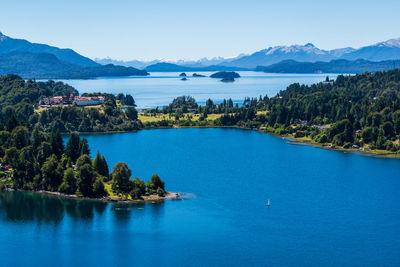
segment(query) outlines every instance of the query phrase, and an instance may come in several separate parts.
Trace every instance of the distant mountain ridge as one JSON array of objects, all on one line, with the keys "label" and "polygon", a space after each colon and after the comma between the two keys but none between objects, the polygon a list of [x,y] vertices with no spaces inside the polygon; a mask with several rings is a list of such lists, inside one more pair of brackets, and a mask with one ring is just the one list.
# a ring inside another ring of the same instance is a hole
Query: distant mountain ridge
[{"label": "distant mountain ridge", "polygon": [[327,73],[354,74],[368,72],[372,72],[388,70],[400,68],[400,60],[391,60],[381,61],[377,62],[360,59],[352,61],[347,60],[343,59],[333,60],[329,62],[299,62],[292,60],[281,61],[281,62],[264,67],[260,66],[256,68],[256,71],[261,71],[269,73]]},{"label": "distant mountain ridge", "polygon": [[109,58],[92,60],[79,54],[71,49],[63,49],[44,44],[32,43],[26,40],[8,37],[0,32],[0,74],[14,73],[26,78],[92,78],[102,76],[123,76],[148,75],[147,71],[152,72],[170,72],[223,71],[259,70],[271,72],[272,71],[286,73],[314,73],[319,72],[354,73],[392,69],[399,66],[397,62],[400,58],[400,38],[392,39],[356,49],[349,47],[330,50],[323,50],[310,43],[303,45],[280,46],[270,47],[248,55],[242,54],[236,57],[230,58],[217,57],[209,59],[205,58],[191,61],[183,60],[172,62],[166,62],[162,60],[144,61],[135,60],[129,61],[116,61]]},{"label": "distant mountain ridge", "polygon": [[250,69],[235,67],[224,66],[218,65],[212,65],[204,67],[191,67],[183,65],[176,65],[178,64],[168,63],[163,62],[161,63],[157,63],[146,67],[145,70],[149,72],[185,72],[206,71],[239,71],[248,70]]},{"label": "distant mountain ridge", "polygon": [[194,68],[202,68],[214,65],[218,65],[224,62],[228,62],[231,60],[241,57],[243,55],[230,59],[221,57],[217,57],[209,59],[208,58],[204,58],[197,60],[181,60],[173,61],[159,60],[157,59],[149,61],[132,60],[126,61],[120,60],[116,60],[109,58],[96,58],[94,61],[100,64],[112,64],[124,66],[129,66],[141,69],[143,69],[149,66],[154,65],[160,63],[172,64],[176,65],[189,67]]},{"label": "distant mountain ridge", "polygon": [[[350,47],[328,50],[321,49],[310,43],[303,45],[280,46],[270,47],[256,52],[249,55],[240,55],[236,57],[227,59],[219,57],[211,59],[203,59],[196,61],[190,61],[180,60],[173,62],[166,62],[161,60],[147,61],[130,61],[136,64],[141,64],[146,67],[159,63],[168,63],[183,66],[197,68],[204,68],[209,66],[234,67],[244,69],[253,69],[259,66],[267,66],[288,60],[294,60],[298,62],[328,62],[332,60],[345,59],[351,61],[362,59],[370,61],[400,60],[400,38],[393,39],[357,49]],[[112,61],[110,58],[108,63],[123,64],[119,61]],[[96,61],[100,63],[105,62],[101,60]],[[130,65],[129,60],[125,64]]]},{"label": "distant mountain ridge", "polygon": [[313,62],[322,61],[326,62],[337,59],[342,59],[353,60],[362,59],[372,61],[396,60],[400,59],[400,38],[398,39],[392,39],[385,42],[378,43],[370,46],[362,47],[358,49],[350,48],[352,47],[330,50],[322,50],[309,43],[303,46],[301,45],[283,46],[271,47],[240,58],[227,63],[220,63],[226,66],[232,66],[250,68],[254,68],[258,66],[267,66],[286,60],[293,60],[301,62]]}]

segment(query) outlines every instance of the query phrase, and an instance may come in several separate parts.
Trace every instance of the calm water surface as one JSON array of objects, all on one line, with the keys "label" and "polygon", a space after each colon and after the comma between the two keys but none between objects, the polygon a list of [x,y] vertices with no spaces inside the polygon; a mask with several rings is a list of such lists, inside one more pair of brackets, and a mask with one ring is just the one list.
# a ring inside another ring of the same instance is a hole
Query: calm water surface
[{"label": "calm water surface", "polygon": [[[190,193],[194,197],[181,201],[168,201],[158,204],[132,204],[129,210],[115,209],[116,205],[89,201],[78,201],[18,192],[0,192],[0,257],[2,266],[207,266],[400,266],[400,174],[400,160],[368,157],[356,154],[331,151],[311,147],[287,144],[285,140],[252,131],[233,129],[170,129],[166,130],[144,130],[137,133],[129,133],[87,136],[92,152],[101,151],[109,161],[110,167],[121,160],[127,162],[135,175],[147,181],[153,173],[158,173],[166,182],[167,190]],[[271,207],[266,207],[267,199],[271,199]]]},{"label": "calm water surface", "polygon": [[[61,80],[75,87],[80,93],[89,92],[104,92],[116,94],[121,93],[127,93],[132,94],[137,104],[140,108],[162,106],[169,104],[175,97],[183,95],[192,95],[199,103],[203,104],[209,97],[218,103],[225,98],[231,98],[236,102],[242,102],[245,97],[257,97],[267,95],[270,97],[275,96],[280,90],[284,90],[289,85],[293,83],[307,84],[311,84],[323,81],[327,75],[334,79],[337,75],[333,74],[268,74],[260,72],[243,71],[238,73],[242,76],[233,83],[226,83],[220,82],[220,79],[213,79],[208,77],[196,78],[190,77],[194,73],[190,72],[186,72],[189,77],[187,81],[181,81],[178,73],[153,73],[149,76],[143,77],[126,77],[100,78],[88,80]],[[208,76],[214,72],[196,72]]]}]

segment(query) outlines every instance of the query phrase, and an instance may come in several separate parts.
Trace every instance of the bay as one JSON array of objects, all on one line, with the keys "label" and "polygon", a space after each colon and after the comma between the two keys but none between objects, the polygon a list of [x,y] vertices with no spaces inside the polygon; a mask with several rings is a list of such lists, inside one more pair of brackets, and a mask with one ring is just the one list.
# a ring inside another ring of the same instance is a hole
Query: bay
[{"label": "bay", "polygon": [[[253,131],[234,129],[162,129],[156,130],[144,130],[134,133],[100,134],[86,136],[93,154],[100,150],[108,160],[109,167],[120,161],[127,162],[134,176],[147,180],[156,172],[165,180],[167,191],[188,193],[188,199],[154,204],[150,203],[129,205],[129,209],[115,209],[121,205],[90,201],[80,201],[20,192],[0,192],[0,254],[3,266],[39,265],[46,266],[282,266],[400,266],[400,210],[399,177],[400,163],[398,159],[378,158],[352,153],[337,152],[307,146],[289,145],[286,140]],[[269,198],[271,207],[265,206]]]}]

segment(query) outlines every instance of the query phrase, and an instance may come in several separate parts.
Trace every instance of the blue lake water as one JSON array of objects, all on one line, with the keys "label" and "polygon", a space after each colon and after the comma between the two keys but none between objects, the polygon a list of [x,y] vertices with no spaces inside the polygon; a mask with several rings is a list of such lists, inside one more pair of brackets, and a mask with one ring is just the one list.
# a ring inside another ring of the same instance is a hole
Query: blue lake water
[{"label": "blue lake water", "polygon": [[[149,76],[143,77],[121,77],[101,78],[86,80],[60,80],[75,87],[80,93],[89,92],[104,92],[116,94],[121,93],[127,93],[133,96],[139,108],[162,106],[169,104],[174,98],[183,95],[191,95],[200,103],[204,103],[209,97],[217,103],[225,98],[231,98],[236,102],[242,102],[245,97],[257,97],[267,95],[270,97],[275,96],[280,90],[284,90],[289,85],[293,83],[307,84],[311,84],[323,81],[327,75],[331,78],[337,78],[335,74],[270,74],[259,72],[244,71],[238,73],[242,76],[232,83],[224,83],[217,79],[213,79],[208,77],[196,78],[190,77],[193,73],[187,71],[188,81],[181,81],[178,73],[153,73]],[[214,72],[196,72],[208,76]]]},{"label": "blue lake water", "polygon": [[[158,173],[166,182],[166,190],[191,193],[193,197],[186,200],[131,205],[129,210],[115,210],[115,204],[70,200],[17,192],[0,192],[0,257],[2,266],[36,265],[41,266],[282,266],[400,266],[400,174],[400,160],[370,157],[357,154],[332,151],[306,146],[287,144],[286,140],[253,131],[234,129],[169,129],[165,130],[144,130],[139,132],[87,136],[93,154],[99,149],[107,157],[110,167],[120,161],[127,162],[135,175],[147,181],[153,173]],[[272,204],[269,208],[265,205],[269,198]]]}]

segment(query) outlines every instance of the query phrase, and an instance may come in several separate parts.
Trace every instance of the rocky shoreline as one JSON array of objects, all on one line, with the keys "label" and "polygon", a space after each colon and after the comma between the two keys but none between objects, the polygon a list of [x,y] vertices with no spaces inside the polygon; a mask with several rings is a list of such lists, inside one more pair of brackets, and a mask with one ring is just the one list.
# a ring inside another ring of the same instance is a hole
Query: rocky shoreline
[{"label": "rocky shoreline", "polygon": [[38,191],[21,190],[17,190],[10,188],[5,188],[4,191],[17,191],[33,193],[60,197],[81,200],[87,200],[100,201],[112,203],[127,203],[150,202],[158,202],[166,200],[182,200],[183,193],[170,192],[166,192],[164,196],[152,195],[144,196],[140,199],[128,199],[124,197],[106,197],[100,198],[86,197],[78,196],[75,194],[66,194],[58,192],[40,190]]}]

